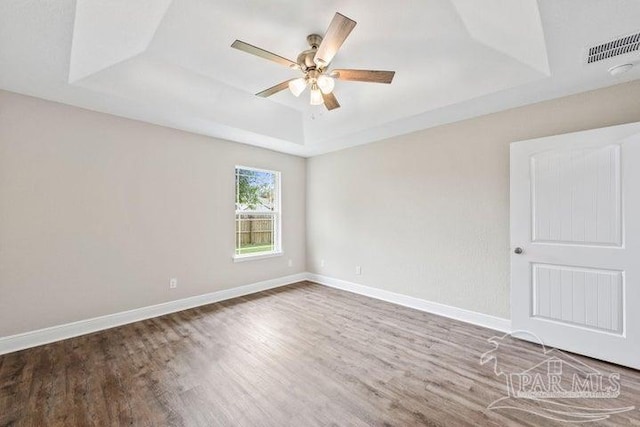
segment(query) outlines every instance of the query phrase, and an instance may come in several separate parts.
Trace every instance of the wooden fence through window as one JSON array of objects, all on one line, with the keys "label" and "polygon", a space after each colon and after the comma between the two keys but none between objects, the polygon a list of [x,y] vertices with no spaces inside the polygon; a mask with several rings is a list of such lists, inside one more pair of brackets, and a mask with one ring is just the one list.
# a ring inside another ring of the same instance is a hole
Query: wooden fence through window
[{"label": "wooden fence through window", "polygon": [[236,229],[239,236],[241,246],[256,244],[271,244],[273,241],[273,218],[269,216],[265,218],[265,215],[238,215],[236,219]]}]

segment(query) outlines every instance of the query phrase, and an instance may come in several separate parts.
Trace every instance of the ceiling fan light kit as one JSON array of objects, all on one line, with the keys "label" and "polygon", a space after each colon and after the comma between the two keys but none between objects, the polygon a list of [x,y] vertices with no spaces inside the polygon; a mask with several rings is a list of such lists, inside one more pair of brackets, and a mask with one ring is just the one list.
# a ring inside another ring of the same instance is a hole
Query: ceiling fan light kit
[{"label": "ceiling fan light kit", "polygon": [[283,90],[288,87],[294,96],[299,97],[308,85],[310,88],[310,105],[324,105],[329,111],[341,107],[332,91],[335,87],[335,79],[349,81],[356,81],[391,84],[395,71],[365,70],[328,70],[329,66],[335,55],[355,26],[356,22],[337,12],[329,25],[324,38],[317,34],[307,35],[307,42],[311,47],[298,55],[296,62],[236,39],[231,47],[277,63],[302,72],[305,76],[282,82],[255,95],[262,97],[268,97]]},{"label": "ceiling fan light kit", "polygon": [[323,95],[319,89],[316,83],[313,83],[311,87],[310,96],[310,104],[313,105],[320,105],[324,103]]},{"label": "ceiling fan light kit", "polygon": [[301,78],[296,79],[289,81],[288,85],[291,92],[297,97],[304,91],[307,85],[307,83],[306,79],[301,77]]},{"label": "ceiling fan light kit", "polygon": [[317,78],[317,84],[322,92],[325,94],[331,93],[333,90],[335,86],[335,82],[333,78],[323,74]]}]

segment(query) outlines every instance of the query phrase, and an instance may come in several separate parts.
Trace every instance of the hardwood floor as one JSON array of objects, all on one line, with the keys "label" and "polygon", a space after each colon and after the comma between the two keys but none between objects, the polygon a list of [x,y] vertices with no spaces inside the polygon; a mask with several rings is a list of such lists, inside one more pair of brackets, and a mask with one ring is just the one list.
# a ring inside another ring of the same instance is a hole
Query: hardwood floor
[{"label": "hardwood floor", "polygon": [[[0,426],[127,426],[309,426],[324,425],[355,426],[426,425],[431,426],[520,425],[553,425],[551,420],[520,410],[486,409],[490,403],[506,395],[505,379],[495,376],[492,363],[480,365],[480,356],[494,347],[486,340],[501,333],[315,284],[306,282],[140,322],[7,355],[0,356]],[[622,387],[618,399],[584,399],[579,403],[601,408],[635,406],[634,410],[616,414],[590,425],[640,425],[640,372],[579,357],[591,367],[606,372],[620,372]],[[500,348],[500,367],[515,372],[524,371],[540,360],[540,346],[505,338]]]}]

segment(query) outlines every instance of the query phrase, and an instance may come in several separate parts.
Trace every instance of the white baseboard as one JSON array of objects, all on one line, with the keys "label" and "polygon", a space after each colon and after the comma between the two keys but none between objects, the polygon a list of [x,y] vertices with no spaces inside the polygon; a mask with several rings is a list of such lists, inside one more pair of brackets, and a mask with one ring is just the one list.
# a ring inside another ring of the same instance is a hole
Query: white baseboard
[{"label": "white baseboard", "polygon": [[302,281],[307,279],[308,273],[301,273],[292,275],[201,295],[103,316],[79,321],[0,338],[0,354],[4,354],[57,341],[103,330],[122,325],[200,306],[251,294],[262,291]]},{"label": "white baseboard", "polygon": [[312,273],[308,273],[308,280],[316,283],[385,301],[457,320],[472,324],[507,333],[511,331],[511,322],[509,319],[501,318],[442,304],[384,290]]},{"label": "white baseboard", "polygon": [[311,273],[301,273],[292,275],[178,300],[65,324],[0,338],[0,355],[107,329],[200,306],[251,294],[306,280],[320,284],[431,313],[503,332],[509,332],[511,328],[510,320],[433,302],[355,283]]}]

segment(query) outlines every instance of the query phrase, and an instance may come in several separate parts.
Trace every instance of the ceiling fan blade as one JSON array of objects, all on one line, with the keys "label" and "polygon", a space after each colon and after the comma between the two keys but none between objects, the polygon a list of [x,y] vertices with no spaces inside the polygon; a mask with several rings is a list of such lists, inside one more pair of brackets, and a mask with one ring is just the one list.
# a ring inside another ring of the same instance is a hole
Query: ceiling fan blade
[{"label": "ceiling fan blade", "polygon": [[265,50],[244,42],[239,40],[235,40],[232,44],[231,47],[277,63],[291,68],[296,68],[299,66],[293,61]]},{"label": "ceiling fan blade", "polygon": [[330,63],[341,46],[347,37],[356,25],[356,22],[339,13],[336,13],[333,18],[322,41],[315,54],[314,61],[319,67],[325,67]]},{"label": "ceiling fan blade", "polygon": [[340,105],[337,100],[334,94],[332,92],[327,94],[322,94],[324,102],[325,107],[330,111],[337,108],[340,108]]},{"label": "ceiling fan blade", "polygon": [[260,92],[256,94],[256,96],[265,97],[265,98],[288,88],[289,82],[297,79],[292,79],[285,81],[278,84],[274,86]]},{"label": "ceiling fan blade", "polygon": [[395,71],[365,70],[345,69],[335,69],[329,75],[340,80],[368,82],[390,84],[395,76]]}]

